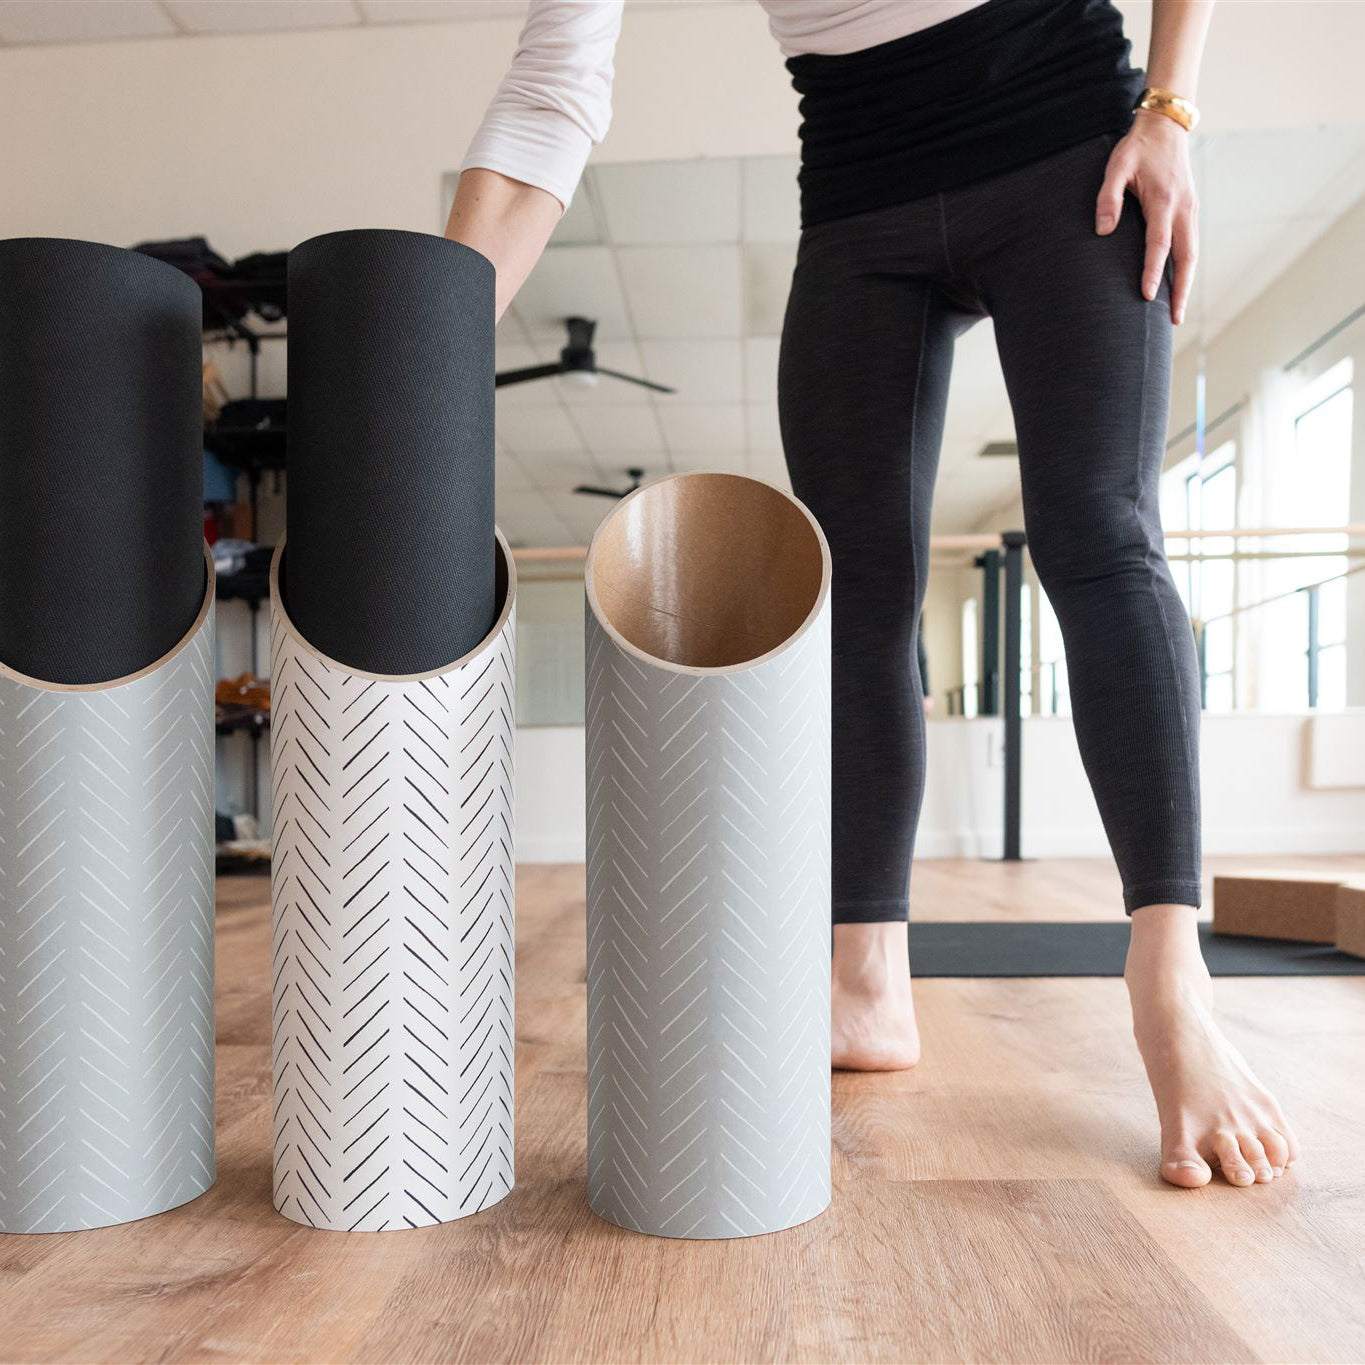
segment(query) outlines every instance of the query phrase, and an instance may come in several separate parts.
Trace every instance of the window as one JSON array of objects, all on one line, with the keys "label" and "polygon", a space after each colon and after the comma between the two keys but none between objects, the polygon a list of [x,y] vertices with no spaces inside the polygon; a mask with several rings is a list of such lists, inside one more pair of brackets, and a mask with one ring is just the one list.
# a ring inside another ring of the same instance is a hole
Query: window
[{"label": "window", "polygon": [[1033,712],[1032,590],[1026,582],[1020,589],[1020,631],[1021,635],[1020,656],[1020,716],[1027,716]]},{"label": "window", "polygon": [[967,717],[975,717],[979,711],[979,691],[980,687],[978,603],[974,596],[966,599],[962,604],[961,638],[963,667],[962,714]]},{"label": "window", "polygon": [[[1232,537],[1216,536],[1173,540],[1168,553],[1176,557],[1170,566],[1179,593],[1192,619],[1202,624],[1201,670],[1204,708],[1213,711],[1230,711],[1235,704],[1237,568],[1232,555],[1236,544]],[[1166,530],[1229,530],[1237,525],[1236,443],[1226,442],[1202,460],[1193,455],[1163,474],[1161,492],[1162,524]]]},{"label": "window", "polygon": [[1070,715],[1069,685],[1063,642],[1059,623],[1047,594],[1040,587],[1039,594],[1039,710],[1041,714]]},{"label": "window", "polygon": [[[1279,544],[1300,553],[1295,557],[1267,561],[1262,579],[1264,596],[1278,598],[1263,609],[1262,705],[1282,710],[1344,706],[1347,607],[1344,575],[1348,568],[1345,536],[1296,537]],[[1331,526],[1345,523],[1349,504],[1353,400],[1351,360],[1347,359],[1329,369],[1307,388],[1294,427],[1293,448],[1283,453],[1275,480],[1274,514],[1276,523],[1288,526]],[[1310,619],[1316,611],[1316,696],[1310,695]]]}]

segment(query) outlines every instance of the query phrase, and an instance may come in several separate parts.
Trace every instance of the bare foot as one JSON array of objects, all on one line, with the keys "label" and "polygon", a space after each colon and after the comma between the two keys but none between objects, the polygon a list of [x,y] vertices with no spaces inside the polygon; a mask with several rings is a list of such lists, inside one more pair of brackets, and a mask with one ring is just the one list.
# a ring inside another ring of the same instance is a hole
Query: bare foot
[{"label": "bare foot", "polygon": [[1273,1181],[1299,1157],[1298,1144],[1276,1100],[1254,1076],[1242,1055],[1226,1038],[1213,1017],[1211,980],[1200,953],[1196,914],[1189,906],[1153,905],[1135,911],[1125,974],[1131,997],[1135,1035],[1157,1105],[1161,1132],[1161,1177],[1174,1185],[1193,1188],[1209,1183],[1215,1166],[1229,1184],[1241,1187]]},{"label": "bare foot", "polygon": [[920,1043],[914,1015],[908,954],[907,926],[904,922],[835,924],[832,972],[832,1066],[836,1069],[871,1071],[901,1070],[915,1066],[920,1057]]}]

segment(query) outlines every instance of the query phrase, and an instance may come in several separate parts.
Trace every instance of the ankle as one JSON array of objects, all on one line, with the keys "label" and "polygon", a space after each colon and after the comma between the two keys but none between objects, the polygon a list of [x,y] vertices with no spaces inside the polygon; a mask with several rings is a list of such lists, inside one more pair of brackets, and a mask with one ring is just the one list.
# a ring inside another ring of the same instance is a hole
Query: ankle
[{"label": "ankle", "polygon": [[835,987],[845,992],[866,995],[880,995],[909,982],[908,927],[905,922],[835,924],[833,937],[832,981]]}]

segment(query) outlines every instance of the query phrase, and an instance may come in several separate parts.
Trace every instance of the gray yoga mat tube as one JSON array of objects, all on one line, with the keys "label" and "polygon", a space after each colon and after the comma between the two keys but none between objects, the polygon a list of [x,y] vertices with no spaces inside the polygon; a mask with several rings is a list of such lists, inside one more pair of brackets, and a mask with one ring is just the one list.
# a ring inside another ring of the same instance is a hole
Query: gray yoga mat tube
[{"label": "gray yoga mat tube", "polygon": [[199,611],[205,592],[202,519],[201,294],[181,271],[133,251],[72,239],[22,238],[0,241],[0,664],[48,683],[83,685],[125,677],[162,657],[181,639]]},{"label": "gray yoga mat tube", "polygon": [[597,531],[586,563],[587,731],[588,1188],[590,1206],[603,1218],[639,1232],[687,1238],[723,1238],[778,1231],[822,1213],[830,1198],[830,715],[829,556],[823,537],[807,510],[785,493],[754,480],[723,474],[687,474],[647,486],[619,503]]},{"label": "gray yoga mat tube", "polygon": [[495,616],[494,465],[494,271],[490,262],[472,249],[426,233],[356,229],[319,236],[296,247],[289,256],[289,396],[287,552],[282,568],[282,594],[295,628],[316,650],[349,668],[387,675],[409,675],[443,668],[472,650],[487,634]]}]

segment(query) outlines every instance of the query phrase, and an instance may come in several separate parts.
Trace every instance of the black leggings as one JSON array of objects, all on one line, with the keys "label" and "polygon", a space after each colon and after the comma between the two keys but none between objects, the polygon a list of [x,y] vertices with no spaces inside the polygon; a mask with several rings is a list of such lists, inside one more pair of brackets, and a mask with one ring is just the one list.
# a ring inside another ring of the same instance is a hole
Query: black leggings
[{"label": "black leggings", "polygon": [[1158,504],[1171,366],[1168,278],[1151,304],[1139,294],[1145,225],[1131,197],[1112,237],[1094,232],[1095,201],[1114,137],[1105,136],[975,185],[807,228],[803,234],[783,334],[779,380],[780,425],[793,487],[826,531],[833,558],[833,892],[836,923],[906,919],[910,865],[924,782],[925,734],[915,644],[928,567],[930,513],[955,337],[982,317],[991,316],[1015,420],[1027,536],[1033,562],[1062,627],[1079,749],[1123,880],[1127,911],[1153,903],[1199,904],[1198,678],[1192,633],[1164,555]]}]

